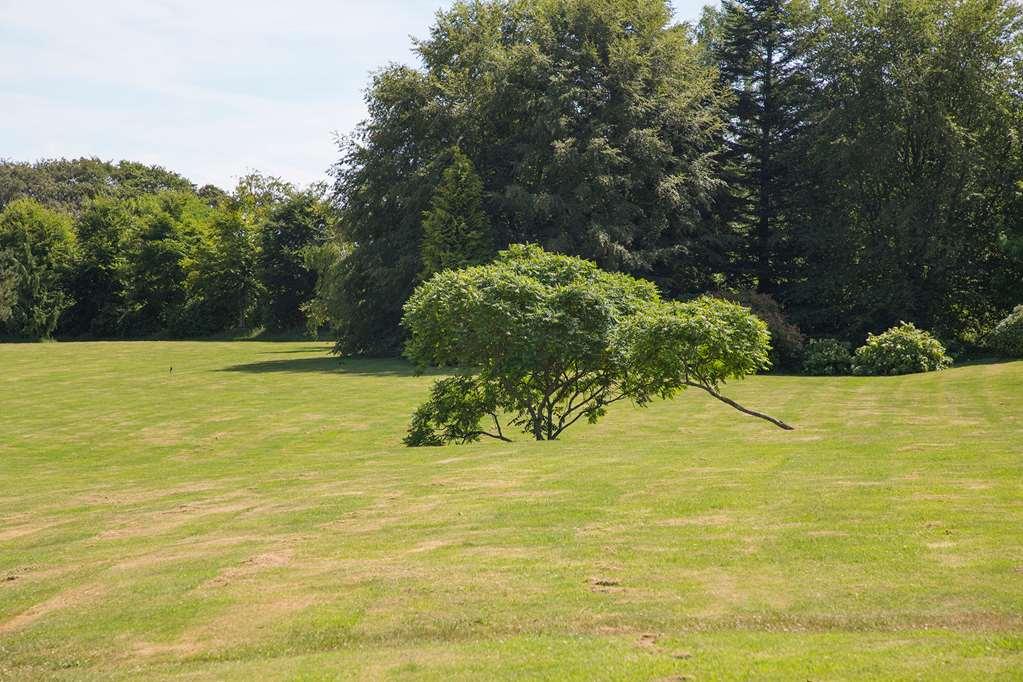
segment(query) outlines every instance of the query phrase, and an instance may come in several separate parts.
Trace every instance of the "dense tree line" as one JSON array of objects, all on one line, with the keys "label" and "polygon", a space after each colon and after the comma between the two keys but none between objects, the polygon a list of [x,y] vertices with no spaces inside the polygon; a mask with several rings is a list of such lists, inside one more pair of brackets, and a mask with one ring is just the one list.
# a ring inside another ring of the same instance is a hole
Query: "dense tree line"
[{"label": "dense tree line", "polygon": [[725,0],[693,26],[675,23],[667,0],[488,0],[455,2],[416,44],[418,67],[391,65],[374,74],[366,93],[369,117],[343,142],[330,196],[253,174],[228,193],[143,164],[86,160],[0,165],[0,334],[84,336],[200,335],[247,327],[332,326],[343,353],[397,354],[403,345],[402,307],[417,286],[444,269],[485,263],[509,244],[526,243],[595,261],[603,268],[649,279],[666,298],[689,299],[709,292],[751,307],[772,329],[774,364],[797,364],[806,337],[828,337],[857,346],[869,334],[909,321],[963,347],[978,343],[1023,296],[1023,18],[1012,0]]},{"label": "dense tree line", "polygon": [[161,168],[126,162],[113,164],[92,159],[43,161],[35,164],[0,163],[0,335],[18,338],[62,337],[113,338],[158,336],[195,336],[250,329],[287,330],[305,326],[304,307],[312,296],[316,277],[306,264],[306,250],[324,241],[336,222],[322,187],[299,190],[279,180],[254,174],[244,177],[231,194],[211,186],[198,189],[182,177]]},{"label": "dense tree line", "polygon": [[[799,344],[804,335],[827,335],[854,342],[905,319],[965,345],[976,340],[1021,299],[1023,181],[1020,10],[1009,0],[726,0],[720,8],[708,9],[696,27],[673,23],[668,2],[653,0],[512,0],[458,3],[439,15],[427,38],[416,43],[422,68],[391,66],[375,74],[366,96],[370,115],[343,146],[334,189],[343,224],[338,240],[321,250],[320,316],[336,325],[340,352],[395,353],[401,346],[400,310],[417,283],[439,263],[479,263],[481,242],[492,253],[516,241],[594,259],[603,267],[652,279],[666,296],[684,298],[715,290],[784,313],[803,329],[785,333]],[[438,252],[438,232],[486,235],[484,240],[464,238],[465,253],[452,252],[450,237]],[[437,219],[437,205],[457,205],[462,215]]]}]

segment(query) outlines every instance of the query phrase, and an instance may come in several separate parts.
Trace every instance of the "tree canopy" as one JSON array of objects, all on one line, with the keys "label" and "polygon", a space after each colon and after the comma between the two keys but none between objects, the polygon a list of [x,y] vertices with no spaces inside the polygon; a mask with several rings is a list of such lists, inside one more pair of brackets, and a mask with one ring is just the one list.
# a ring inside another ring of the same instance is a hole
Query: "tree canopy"
[{"label": "tree canopy", "polygon": [[422,276],[438,269],[426,261],[437,225],[429,210],[442,191],[453,145],[463,152],[480,178],[480,206],[498,249],[519,241],[594,260],[605,269],[646,277],[669,297],[684,298],[712,291],[751,291],[770,298],[798,324],[791,338],[833,336],[852,343],[908,319],[960,344],[975,344],[1018,300],[1023,268],[1023,147],[1023,34],[1019,7],[1008,0],[730,0],[704,16],[697,28],[673,23],[667,3],[632,0],[512,0],[457,3],[439,14],[427,37],[414,43],[422,68],[391,66],[376,74],[367,92],[369,116],[346,142],[335,170],[335,198],[343,216],[334,263],[321,263],[333,298],[320,300],[319,311],[336,326],[338,353],[392,353],[401,345],[400,308]]},{"label": "tree canopy", "polygon": [[420,366],[447,365],[460,368],[458,375],[435,382],[430,399],[416,411],[405,443],[412,445],[434,445],[452,441],[467,442],[486,436],[508,440],[502,420],[540,440],[552,440],[581,419],[594,423],[615,402],[628,399],[642,405],[657,397],[668,398],[687,387],[697,387],[734,406],[788,428],[783,423],[739,406],[719,394],[720,386],[729,379],[751,374],[768,366],[769,335],[765,324],[741,306],[707,297],[684,303],[663,301],[652,283],[625,274],[604,272],[591,261],[546,252],[538,246],[512,245],[491,264],[441,272],[417,288],[405,307],[403,322],[411,333],[405,354]]},{"label": "tree canopy", "polygon": [[369,116],[344,146],[336,171],[335,194],[345,216],[346,240],[353,244],[339,282],[348,304],[335,315],[342,350],[349,352],[386,352],[400,347],[400,311],[423,270],[424,212],[428,212],[456,143],[480,174],[482,201],[497,246],[526,241],[593,259],[612,269],[641,272],[693,292],[710,280],[718,242],[703,223],[711,191],[717,185],[715,137],[722,128],[721,99],[713,70],[702,64],[686,27],[673,24],[669,4],[663,0],[548,2],[514,0],[510,2],[459,2],[439,15],[427,38],[414,44],[424,66],[421,70],[395,65],[375,75],[367,95]]},{"label": "tree canopy", "polygon": [[[419,283],[446,269],[481,264],[512,243],[531,243],[652,282],[665,299],[686,300],[709,293],[750,305],[772,330],[776,366],[802,367],[804,338],[829,338],[853,347],[905,319],[957,351],[980,351],[993,327],[1023,300],[1023,13],[1014,0],[727,0],[692,26],[674,21],[667,0],[458,0],[439,13],[425,37],[414,41],[417,66],[390,65],[374,73],[366,93],[368,116],[342,143],[331,186],[300,189],[277,177],[250,172],[230,190],[195,184],[159,166],[89,159],[0,162],[0,210],[24,199],[70,223],[75,252],[70,264],[46,261],[20,247],[0,251],[0,311],[7,335],[82,337],[219,334],[235,330],[331,327],[338,353],[396,355],[404,345],[403,306]],[[38,324],[11,326],[11,316],[22,315],[31,288]]]}]

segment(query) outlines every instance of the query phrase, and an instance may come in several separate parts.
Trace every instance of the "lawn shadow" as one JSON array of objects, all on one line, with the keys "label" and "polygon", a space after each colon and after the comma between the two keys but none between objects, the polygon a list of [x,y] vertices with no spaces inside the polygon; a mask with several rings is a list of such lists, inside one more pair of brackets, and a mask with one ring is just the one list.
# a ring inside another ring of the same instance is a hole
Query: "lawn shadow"
[{"label": "lawn shadow", "polygon": [[311,353],[329,353],[331,346],[329,345],[318,345],[285,350],[264,351],[258,354],[264,355],[289,354],[297,354],[302,353],[306,354]]},{"label": "lawn shadow", "polygon": [[396,359],[356,359],[321,356],[319,357],[275,360],[271,360],[240,364],[229,366],[217,371],[251,373],[257,374],[266,373],[307,373],[311,372],[345,374],[359,374],[385,376],[415,376],[416,372],[410,363]]}]

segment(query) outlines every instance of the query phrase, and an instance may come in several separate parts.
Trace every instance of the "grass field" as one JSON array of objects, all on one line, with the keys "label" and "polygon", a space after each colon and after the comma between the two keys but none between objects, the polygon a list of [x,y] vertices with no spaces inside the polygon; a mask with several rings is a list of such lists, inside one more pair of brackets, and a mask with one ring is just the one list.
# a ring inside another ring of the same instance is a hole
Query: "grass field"
[{"label": "grass field", "polygon": [[575,427],[560,441],[407,449],[399,445],[408,417],[430,383],[397,361],[337,361],[316,343],[138,343],[0,345],[0,678],[265,678],[442,679],[1001,679],[1023,679],[1023,362],[967,366],[935,374],[893,378],[758,377],[729,387],[729,394],[797,425],[785,433],[695,393],[645,408],[616,407],[600,425]]}]

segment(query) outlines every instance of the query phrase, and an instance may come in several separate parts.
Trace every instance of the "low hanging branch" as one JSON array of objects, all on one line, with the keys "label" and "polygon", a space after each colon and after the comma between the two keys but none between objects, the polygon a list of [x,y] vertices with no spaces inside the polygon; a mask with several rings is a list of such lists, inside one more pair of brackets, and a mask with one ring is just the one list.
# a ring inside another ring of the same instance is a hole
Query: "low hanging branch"
[{"label": "low hanging branch", "polygon": [[692,387],[701,389],[720,401],[743,413],[765,420],[775,425],[784,430],[794,430],[794,427],[778,419],[771,416],[746,407],[731,399],[721,394],[712,388],[698,383],[691,382],[687,382],[686,385]]}]

